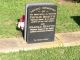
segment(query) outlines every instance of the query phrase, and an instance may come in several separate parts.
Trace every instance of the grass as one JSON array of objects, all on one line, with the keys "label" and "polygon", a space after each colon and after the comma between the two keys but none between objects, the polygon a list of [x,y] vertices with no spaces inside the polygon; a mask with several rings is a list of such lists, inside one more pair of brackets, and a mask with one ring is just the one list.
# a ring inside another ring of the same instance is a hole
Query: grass
[{"label": "grass", "polygon": [[[79,13],[80,9],[79,6],[80,8],[80,4],[74,3],[63,3],[65,4],[58,5],[58,11],[57,15],[58,13],[57,19],[57,23],[56,21],[57,25],[57,29],[56,27],[57,32],[69,32],[80,31],[80,25],[78,25],[78,23],[80,24],[80,11]],[[77,17],[77,16],[79,16],[78,20]],[[70,17],[74,16],[73,18],[72,18]],[[74,17],[76,18],[75,20]],[[75,21],[79,21],[77,22]]]},{"label": "grass", "polygon": [[[75,16],[73,17],[78,16],[80,16],[80,3],[70,3],[58,4],[58,1],[54,0],[0,0],[0,38],[3,38],[8,37],[6,38],[13,37],[20,37],[21,35],[21,33],[20,32],[16,30],[16,23],[18,18],[19,20],[19,17],[23,15],[25,10],[25,4],[30,3],[39,2],[37,3],[42,2],[52,2],[56,3],[57,7],[58,7],[57,12],[56,28],[56,32],[69,32],[76,31],[80,31],[80,25],[77,23],[75,22],[78,21],[70,17]],[[22,51],[14,53],[10,52],[12,53],[6,53],[8,54],[4,53],[0,53],[0,60],[80,60],[80,46],[77,46],[73,47],[64,47],[56,48],[44,49],[29,51],[25,52],[27,51]]]},{"label": "grass", "polygon": [[52,48],[46,49],[42,49],[30,51],[25,52],[27,51],[22,51],[14,53],[0,53],[0,60],[80,60],[80,46],[76,46],[74,47],[64,47]]},{"label": "grass", "polygon": [[57,12],[58,10],[57,15],[56,28],[56,32],[69,32],[76,31],[80,31],[80,26],[74,21],[75,20],[70,17],[73,16],[80,16],[80,7],[79,3],[70,3],[58,4],[58,0],[0,0],[0,38],[8,37],[6,38],[13,37],[20,37],[21,35],[20,31],[16,30],[16,23],[18,18],[19,20],[19,17],[23,15],[24,13],[25,15],[25,4],[29,3],[33,3],[36,2],[34,3],[45,2],[49,2],[53,3],[53,2],[57,5],[58,9]]},{"label": "grass", "polygon": [[[36,2],[37,1],[35,0],[0,0],[0,38],[8,37],[6,38],[13,37],[20,37],[21,35],[21,33],[20,32],[16,30],[16,24],[18,18],[19,20],[20,16],[23,16],[21,15],[25,14],[25,4],[32,2]],[[38,0],[37,2],[41,2],[39,1],[44,2],[42,1],[44,0],[41,1],[42,0]],[[47,1],[45,0],[43,1]]]}]

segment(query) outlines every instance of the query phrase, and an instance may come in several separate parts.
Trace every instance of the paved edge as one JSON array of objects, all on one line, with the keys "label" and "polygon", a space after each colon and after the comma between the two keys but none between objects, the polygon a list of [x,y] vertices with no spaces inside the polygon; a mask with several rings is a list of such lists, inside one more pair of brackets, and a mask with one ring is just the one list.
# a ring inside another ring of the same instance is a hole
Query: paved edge
[{"label": "paved edge", "polygon": [[[65,43],[64,42],[61,36],[59,34],[61,33],[57,34],[56,33],[55,40],[54,42],[45,42],[39,43],[27,44],[25,40],[24,43],[27,45],[24,47],[20,47],[12,48],[4,49],[0,50],[0,53],[8,53],[13,52],[26,51],[40,49],[51,48],[58,47],[62,47],[75,46],[79,46],[80,45],[80,41],[76,41]],[[19,39],[24,40],[22,38]]]}]

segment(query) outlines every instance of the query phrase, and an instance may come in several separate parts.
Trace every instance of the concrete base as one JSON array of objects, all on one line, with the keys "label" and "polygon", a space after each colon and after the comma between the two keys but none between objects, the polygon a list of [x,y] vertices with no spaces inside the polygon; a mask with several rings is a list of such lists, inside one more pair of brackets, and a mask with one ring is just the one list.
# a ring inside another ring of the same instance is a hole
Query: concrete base
[{"label": "concrete base", "polygon": [[71,32],[69,33],[57,33],[54,41],[50,42],[46,42],[36,43],[29,44],[24,40],[22,39],[24,38],[10,38],[0,39],[0,52],[6,53],[11,52],[16,52],[22,50],[26,51],[31,50],[39,49],[43,48],[47,48],[58,47],[62,47],[71,46],[80,45],[80,32]]}]

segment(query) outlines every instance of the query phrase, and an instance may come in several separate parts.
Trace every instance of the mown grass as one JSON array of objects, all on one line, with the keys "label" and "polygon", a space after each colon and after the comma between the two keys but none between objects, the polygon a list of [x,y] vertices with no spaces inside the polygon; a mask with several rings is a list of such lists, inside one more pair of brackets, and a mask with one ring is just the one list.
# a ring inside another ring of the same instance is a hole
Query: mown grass
[{"label": "mown grass", "polygon": [[[58,5],[58,13],[57,14],[59,15],[57,16],[57,22],[56,22],[57,23],[57,26],[56,27],[58,27],[56,28],[57,32],[74,32],[74,31],[80,31],[80,25],[77,24],[80,24],[80,8],[79,8],[80,7],[80,4],[77,3],[65,3],[60,5],[60,4]],[[77,19],[77,16],[79,16]],[[76,18],[75,20],[74,17]],[[76,22],[77,20],[78,22]],[[73,16],[75,16],[73,17]],[[73,17],[73,18],[72,17]]]},{"label": "mown grass", "polygon": [[19,20],[19,17],[23,15],[24,13],[25,15],[25,4],[32,3],[49,2],[48,3],[52,2],[50,3],[55,3],[56,4],[58,8],[57,11],[58,11],[57,14],[56,28],[56,32],[67,32],[76,31],[80,31],[80,27],[79,26],[71,17],[72,16],[80,16],[80,4],[78,3],[70,3],[58,4],[58,0],[0,0],[0,38],[7,37],[7,38],[10,37],[20,37],[21,35],[21,33],[17,30],[16,29],[16,23],[18,18]]},{"label": "mown grass", "polygon": [[[40,2],[46,2],[46,1],[46,0],[36,0],[38,1],[34,0],[0,0],[0,38],[7,37],[7,38],[10,37],[20,37],[21,35],[21,33],[20,32],[16,30],[16,27],[17,19],[19,19],[21,15],[22,16],[24,13],[25,15],[25,4],[29,3],[33,2],[31,3],[37,2],[35,3]],[[47,1],[47,2],[50,2],[48,0]],[[53,0],[50,1],[51,2]]]},{"label": "mown grass", "polygon": [[46,49],[42,49],[30,51],[25,52],[27,51],[22,51],[14,53],[0,53],[0,60],[80,60],[80,46],[76,46],[74,47],[66,47],[52,48]]}]

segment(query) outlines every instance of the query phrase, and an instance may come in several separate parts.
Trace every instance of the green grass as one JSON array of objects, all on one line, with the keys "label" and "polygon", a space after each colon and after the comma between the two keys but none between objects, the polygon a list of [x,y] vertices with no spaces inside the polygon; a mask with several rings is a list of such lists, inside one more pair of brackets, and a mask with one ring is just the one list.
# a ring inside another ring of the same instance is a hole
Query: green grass
[{"label": "green grass", "polygon": [[20,32],[16,30],[16,23],[18,18],[19,20],[19,17],[23,15],[24,13],[25,15],[25,4],[30,3],[34,3],[45,2],[49,2],[54,3],[52,2],[56,3],[56,4],[58,8],[57,17],[56,25],[57,23],[56,28],[56,32],[67,32],[76,31],[80,31],[80,27],[79,26],[71,17],[72,16],[80,16],[80,4],[78,3],[79,4],[75,3],[71,3],[59,4],[58,3],[57,1],[59,0],[55,1],[57,0],[0,0],[0,38],[7,37],[7,38],[10,37],[20,37],[21,35],[21,33]]},{"label": "green grass", "polygon": [[[58,28],[56,28],[57,32],[71,32],[74,31],[72,32],[76,31],[80,31],[80,27],[75,21],[73,18],[70,17],[75,16],[80,16],[80,7],[79,9],[80,5],[80,4],[74,3],[64,3],[66,4],[58,5],[58,11],[57,15],[58,13],[57,19],[57,23],[56,21],[57,25],[56,27]],[[80,18],[78,19],[79,21],[80,19]],[[80,23],[80,21],[77,22]]]},{"label": "green grass", "polygon": [[80,46],[76,46],[74,47],[64,47],[52,48],[46,49],[42,49],[30,51],[25,52],[27,51],[22,51],[14,53],[0,53],[0,60],[80,60]]}]

